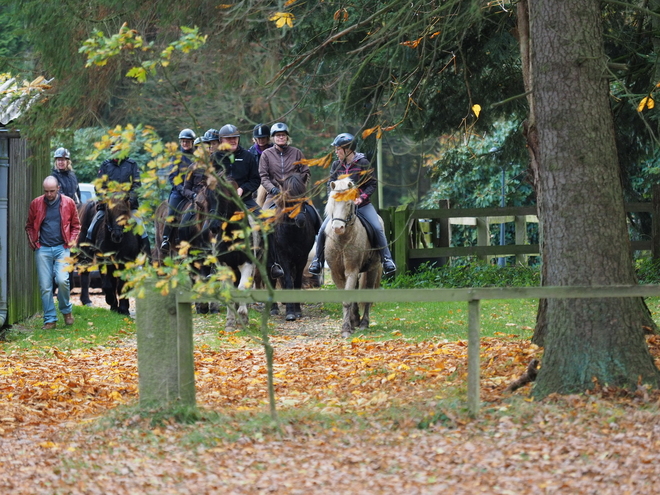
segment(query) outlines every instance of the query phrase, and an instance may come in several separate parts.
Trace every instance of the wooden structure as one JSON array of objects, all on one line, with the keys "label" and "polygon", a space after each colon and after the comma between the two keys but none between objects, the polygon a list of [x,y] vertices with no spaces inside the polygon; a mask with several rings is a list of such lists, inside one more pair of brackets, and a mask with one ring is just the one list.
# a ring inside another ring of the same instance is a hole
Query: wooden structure
[{"label": "wooden structure", "polygon": [[17,322],[33,315],[41,310],[41,306],[33,254],[28,245],[25,232],[25,225],[29,204],[34,198],[42,193],[42,181],[49,174],[50,166],[47,146],[23,139],[19,131],[0,126],[0,321],[0,326]]},{"label": "wooden structure", "polygon": [[[481,260],[486,260],[494,257],[515,256],[516,264],[526,264],[529,255],[539,255],[539,244],[528,244],[527,227],[528,223],[538,223],[536,206],[451,209],[445,204],[441,208],[430,210],[415,210],[408,207],[389,208],[380,212],[385,224],[385,233],[389,240],[394,260],[400,270],[408,270],[421,260],[432,260],[443,266],[449,258],[471,256]],[[660,186],[655,192],[653,202],[625,203],[626,213],[648,213],[652,215],[653,235],[649,240],[636,240],[631,242],[632,251],[651,251],[655,259],[660,256]],[[512,222],[515,226],[515,244],[500,246],[491,244],[490,225]],[[476,228],[477,246],[451,246],[451,225],[468,225]]]},{"label": "wooden structure", "polygon": [[[480,300],[559,298],[648,297],[660,297],[660,285],[639,285],[633,286],[537,287],[474,288],[456,289],[324,290],[320,291],[290,290],[277,290],[270,294],[268,290],[231,291],[232,300],[241,303],[266,302],[276,300],[283,303],[298,301],[306,303],[340,303],[346,300],[357,302],[458,302],[463,301],[468,303],[467,354],[467,406],[471,416],[477,416],[480,408]],[[209,296],[199,299],[189,292],[182,290],[164,299],[155,289],[149,288],[150,294],[138,301],[137,316],[139,385],[140,402],[151,407],[178,404],[195,406],[192,311],[191,306],[192,302],[224,301]]]}]

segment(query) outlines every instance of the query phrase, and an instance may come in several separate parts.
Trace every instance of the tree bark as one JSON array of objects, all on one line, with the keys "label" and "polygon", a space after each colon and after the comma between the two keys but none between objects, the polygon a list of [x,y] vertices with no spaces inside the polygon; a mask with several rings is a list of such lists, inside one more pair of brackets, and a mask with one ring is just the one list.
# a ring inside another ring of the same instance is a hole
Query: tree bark
[{"label": "tree bark", "polygon": [[[543,251],[547,286],[635,284],[614,135],[602,35],[601,16],[598,0],[546,0],[529,2],[529,17],[532,52],[531,61],[533,88],[532,108],[538,140],[538,206],[543,225]],[[660,378],[645,341],[643,326],[647,322],[643,304],[640,298],[605,298],[601,299],[552,299],[547,301],[547,333],[544,338],[545,352],[534,393],[538,398],[553,393],[576,393],[592,388],[595,381],[612,386],[636,387],[639,381],[657,386]]]}]

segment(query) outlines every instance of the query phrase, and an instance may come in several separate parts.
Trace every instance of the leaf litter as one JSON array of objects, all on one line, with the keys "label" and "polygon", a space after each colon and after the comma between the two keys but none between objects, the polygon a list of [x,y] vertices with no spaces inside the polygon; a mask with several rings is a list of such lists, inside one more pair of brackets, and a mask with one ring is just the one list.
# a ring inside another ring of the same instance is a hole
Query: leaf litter
[{"label": "leaf litter", "polygon": [[[265,353],[251,338],[240,333],[217,332],[218,346],[199,342],[195,350],[197,402],[202,410],[219,412],[222,420],[213,424],[205,420],[191,425],[166,420],[156,426],[137,415],[99,427],[99,419],[138,402],[137,356],[134,339],[127,338],[116,347],[100,347],[89,350],[0,352],[0,492],[20,494],[248,493],[319,494],[354,493],[374,494],[493,493],[655,493],[660,473],[660,393],[642,388],[634,392],[602,388],[588,395],[552,396],[539,403],[528,398],[529,385],[510,395],[503,390],[524,372],[530,360],[541,357],[541,350],[524,340],[505,335],[481,339],[481,385],[482,413],[477,421],[469,418],[464,408],[467,367],[467,341],[374,341],[360,336],[347,341],[336,337],[338,322],[327,318],[307,318],[293,324],[279,318],[274,329],[276,397],[283,422],[283,433],[275,433],[265,422],[251,430],[245,425],[267,412]],[[650,350],[660,362],[660,337],[648,336]],[[208,318],[200,324],[210,332]]]}]

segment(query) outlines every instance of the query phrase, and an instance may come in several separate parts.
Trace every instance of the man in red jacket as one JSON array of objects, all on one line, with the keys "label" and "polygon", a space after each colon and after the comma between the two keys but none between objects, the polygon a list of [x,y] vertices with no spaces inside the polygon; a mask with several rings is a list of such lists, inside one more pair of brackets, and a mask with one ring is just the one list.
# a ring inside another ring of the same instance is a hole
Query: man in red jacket
[{"label": "man in red jacket", "polygon": [[58,287],[57,295],[60,309],[66,325],[72,325],[74,321],[70,299],[69,277],[66,259],[70,257],[70,248],[75,245],[80,231],[80,223],[74,201],[59,192],[59,183],[55,177],[49,175],[43,182],[44,194],[34,199],[30,205],[25,229],[30,246],[35,252],[35,259],[44,314],[44,330],[56,329],[57,317],[53,297],[53,279]]}]

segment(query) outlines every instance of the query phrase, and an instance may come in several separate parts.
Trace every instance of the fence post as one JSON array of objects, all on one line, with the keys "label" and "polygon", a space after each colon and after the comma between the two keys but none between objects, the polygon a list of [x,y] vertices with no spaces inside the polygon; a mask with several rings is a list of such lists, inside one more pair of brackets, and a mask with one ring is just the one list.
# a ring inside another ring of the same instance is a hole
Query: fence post
[{"label": "fence post", "polygon": [[157,407],[170,406],[176,404],[195,407],[195,393],[191,304],[177,304],[175,293],[164,296],[155,287],[155,283],[145,286],[144,297],[136,299],[136,315],[139,383],[139,396],[141,407]]},{"label": "fence post", "polygon": [[[490,224],[487,217],[476,217],[477,227],[477,246],[490,246]],[[484,261],[490,258],[486,255],[478,255],[477,258]],[[492,256],[489,257],[492,258]]]},{"label": "fence post", "polygon": [[[526,215],[515,216],[515,245],[525,245],[528,243]],[[517,254],[516,257],[516,265],[526,265],[527,263],[528,256],[524,254]]]},{"label": "fence post", "polygon": [[407,263],[408,263],[409,241],[410,235],[407,228],[408,221],[411,215],[408,205],[397,207],[394,213],[392,225],[393,239],[394,240],[392,252],[397,269],[397,274],[402,274],[407,272],[408,268]]},{"label": "fence post", "polygon": [[468,301],[468,387],[467,394],[468,412],[473,418],[478,415],[480,407],[480,310],[480,301],[476,299]]},{"label": "fence post", "polygon": [[652,187],[652,259],[660,259],[660,184],[654,184]]},{"label": "fence post", "polygon": [[[449,218],[437,219],[437,228],[439,229],[438,236],[438,247],[450,247],[451,241],[451,223]],[[445,200],[439,200],[438,209],[450,209],[450,204],[449,199],[443,199]],[[451,257],[441,257],[439,261],[440,266],[444,266],[450,263]]]}]

